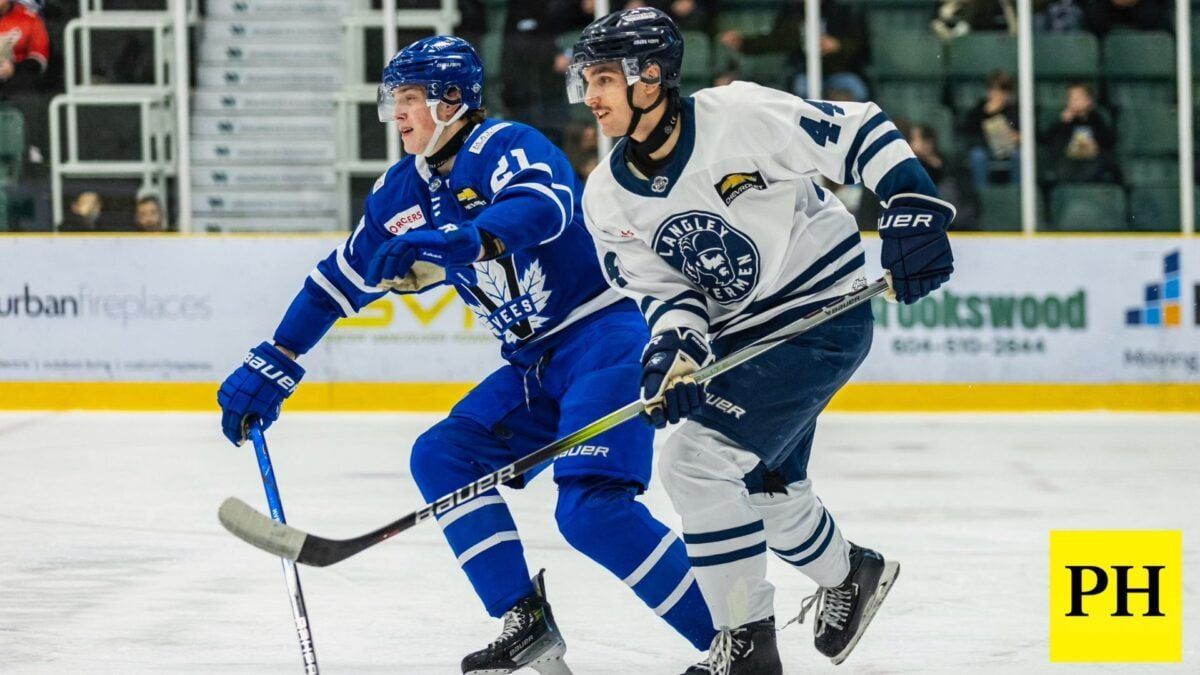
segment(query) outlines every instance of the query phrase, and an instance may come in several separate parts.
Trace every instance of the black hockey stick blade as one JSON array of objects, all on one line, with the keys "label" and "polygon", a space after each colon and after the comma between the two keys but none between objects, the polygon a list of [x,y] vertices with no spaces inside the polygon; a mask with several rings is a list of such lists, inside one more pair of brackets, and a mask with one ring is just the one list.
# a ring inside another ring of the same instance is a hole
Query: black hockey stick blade
[{"label": "black hockey stick blade", "polygon": [[[422,521],[445,512],[556,457],[561,453],[641,414],[645,407],[642,401],[633,401],[576,431],[411,513],[371,532],[351,539],[337,540],[318,537],[277,522],[236,498],[230,497],[220,506],[219,519],[227,530],[244,541],[272,554],[306,565],[322,567],[339,562],[414,526]],[[888,289],[887,281],[880,279],[812,313],[742,349],[695,372],[692,379],[701,384],[814,327],[865,302]]]}]

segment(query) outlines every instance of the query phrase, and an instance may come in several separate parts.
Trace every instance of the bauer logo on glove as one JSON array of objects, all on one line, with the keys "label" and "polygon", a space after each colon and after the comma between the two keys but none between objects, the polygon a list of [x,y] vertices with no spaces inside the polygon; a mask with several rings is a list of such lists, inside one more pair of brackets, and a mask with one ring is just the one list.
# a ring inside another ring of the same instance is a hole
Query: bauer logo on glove
[{"label": "bauer logo on glove", "polygon": [[245,357],[244,362],[250,369],[258,372],[267,380],[275,383],[289,395],[294,392],[298,382],[252,350]]}]

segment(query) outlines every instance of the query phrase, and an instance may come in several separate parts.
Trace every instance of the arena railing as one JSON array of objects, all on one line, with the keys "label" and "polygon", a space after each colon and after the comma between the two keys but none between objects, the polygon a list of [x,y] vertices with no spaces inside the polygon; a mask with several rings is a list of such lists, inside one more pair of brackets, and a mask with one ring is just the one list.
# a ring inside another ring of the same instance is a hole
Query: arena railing
[{"label": "arena railing", "polygon": [[[64,32],[65,92],[53,98],[49,106],[51,207],[55,227],[62,220],[64,211],[63,181],[67,178],[98,178],[129,177],[142,179],[141,192],[153,192],[166,204],[169,178],[179,174],[178,127],[172,118],[178,103],[173,80],[180,54],[176,46],[177,27],[172,13],[176,0],[164,0],[164,9],[160,11],[107,9],[103,0],[85,0],[80,7],[80,17],[69,21]],[[144,84],[118,84],[95,82],[93,75],[92,48],[93,32],[143,30],[151,33],[154,64],[153,82]],[[128,105],[137,109],[139,118],[140,156],[137,160],[101,160],[80,158],[80,108]],[[185,26],[197,19],[196,0],[177,0],[187,19]],[[170,216],[164,211],[164,222]]]}]

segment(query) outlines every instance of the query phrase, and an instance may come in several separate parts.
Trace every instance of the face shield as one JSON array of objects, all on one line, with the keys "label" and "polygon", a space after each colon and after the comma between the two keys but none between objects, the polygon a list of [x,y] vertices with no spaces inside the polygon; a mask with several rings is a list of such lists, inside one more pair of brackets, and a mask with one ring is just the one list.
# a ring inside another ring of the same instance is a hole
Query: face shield
[{"label": "face shield", "polygon": [[[396,102],[393,95],[396,90],[404,86],[416,85],[425,86],[427,92],[429,90],[428,86],[421,83],[387,84],[382,82],[377,89],[377,104],[378,118],[381,123],[390,124],[395,120],[396,114]],[[426,105],[431,107],[436,106],[438,100],[426,101]]]},{"label": "face shield", "polygon": [[[471,109],[466,105],[461,103],[461,97],[457,88],[453,87],[447,90],[447,94],[454,97],[449,99],[423,98],[423,104],[428,108],[435,125],[433,133],[423,150],[417,153],[424,156],[437,146],[438,141],[448,127],[463,117]],[[434,89],[430,85],[416,82],[407,82],[398,85],[380,84],[377,91],[377,110],[379,119],[382,123],[390,124],[395,121],[397,104],[394,94],[399,87],[418,85],[423,86],[427,95]],[[448,120],[440,120],[438,113],[438,103],[457,104],[457,108]]]},{"label": "face shield", "polygon": [[[631,86],[640,80],[640,68],[636,58],[625,58],[617,60],[581,61],[570,65],[567,72],[567,91],[569,103],[574,104],[584,102],[587,97],[587,91],[588,83],[584,76],[584,70],[603,64],[619,65],[620,73],[624,78],[626,87]],[[614,69],[613,75],[617,75]],[[593,74],[594,77],[599,74]]]}]

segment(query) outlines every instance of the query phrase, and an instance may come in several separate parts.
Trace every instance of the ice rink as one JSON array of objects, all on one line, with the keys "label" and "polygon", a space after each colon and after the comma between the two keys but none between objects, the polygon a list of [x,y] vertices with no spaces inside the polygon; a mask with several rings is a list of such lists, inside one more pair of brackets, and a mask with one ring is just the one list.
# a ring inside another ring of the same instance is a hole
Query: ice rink
[{"label": "ice rink", "polygon": [[[852,657],[836,669],[812,649],[809,626],[792,626],[779,635],[787,673],[894,673],[1197,672],[1200,667],[1199,573],[1200,417],[1163,415],[883,416],[831,415],[824,417],[810,469],[818,492],[847,536],[903,563],[897,586]],[[215,414],[0,414],[0,673],[300,673],[300,662],[279,562],[225,533],[215,517],[221,499],[234,494],[259,507],[265,503],[251,448],[234,449],[220,436]],[[497,636],[499,625],[485,615],[435,525],[426,524],[331,568],[301,570],[318,657],[324,673],[457,673],[459,658]],[[1048,532],[1052,529],[1182,529],[1185,533],[1185,663],[1165,666],[1064,666],[1048,662]],[[358,535],[411,511],[421,503],[406,466],[410,442],[436,417],[420,415],[285,414],[268,436],[289,523],[326,537]],[[643,607],[622,583],[569,548],[553,526],[553,481],[544,475],[527,490],[505,492],[523,535],[531,568],[547,567],[548,592],[569,647],[566,659],[577,674],[675,675],[700,656]],[[778,618],[794,615],[813,585],[793,569],[772,559]],[[652,509],[672,526],[678,522],[658,485],[646,497]]]}]

